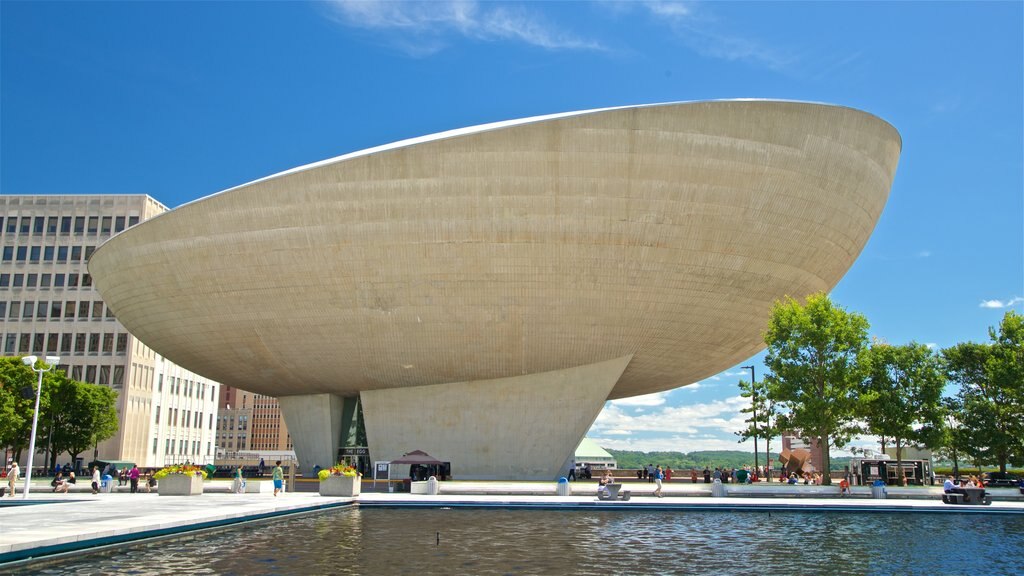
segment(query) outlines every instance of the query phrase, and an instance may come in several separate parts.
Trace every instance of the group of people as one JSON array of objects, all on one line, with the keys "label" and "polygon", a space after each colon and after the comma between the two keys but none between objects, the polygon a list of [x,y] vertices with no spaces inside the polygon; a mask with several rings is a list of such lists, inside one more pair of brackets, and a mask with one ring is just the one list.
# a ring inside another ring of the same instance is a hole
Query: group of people
[{"label": "group of people", "polygon": [[951,475],[944,480],[943,489],[945,493],[953,493],[966,494],[966,488],[977,488],[984,489],[985,487],[983,481],[976,476],[972,475],[968,477],[961,477],[958,484]]}]

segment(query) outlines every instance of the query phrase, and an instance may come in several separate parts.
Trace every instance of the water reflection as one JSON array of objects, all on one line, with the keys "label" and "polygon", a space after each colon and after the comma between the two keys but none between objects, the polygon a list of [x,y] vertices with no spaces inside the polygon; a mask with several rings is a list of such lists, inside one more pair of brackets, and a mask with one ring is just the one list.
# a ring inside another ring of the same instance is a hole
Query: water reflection
[{"label": "water reflection", "polygon": [[[352,509],[241,527],[191,538],[166,541],[78,558],[72,569],[80,574],[391,574],[415,572],[419,574],[683,574],[715,571],[802,574],[838,573],[859,574],[1014,574],[1024,563],[1024,517],[868,513],[621,511],[449,510]],[[34,574],[63,574],[71,567],[67,563],[24,572]]]}]

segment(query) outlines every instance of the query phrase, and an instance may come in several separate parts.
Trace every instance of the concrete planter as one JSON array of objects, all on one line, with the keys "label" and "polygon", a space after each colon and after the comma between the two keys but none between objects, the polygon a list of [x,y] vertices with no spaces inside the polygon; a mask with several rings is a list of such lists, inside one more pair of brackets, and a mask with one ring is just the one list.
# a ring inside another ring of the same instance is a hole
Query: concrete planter
[{"label": "concrete planter", "polygon": [[321,496],[329,496],[352,497],[360,495],[361,486],[361,476],[336,476],[332,475],[319,482],[319,492]]},{"label": "concrete planter", "polygon": [[166,495],[171,496],[190,496],[201,495],[203,492],[203,480],[202,476],[181,474],[170,474],[159,481],[157,490],[160,496]]}]

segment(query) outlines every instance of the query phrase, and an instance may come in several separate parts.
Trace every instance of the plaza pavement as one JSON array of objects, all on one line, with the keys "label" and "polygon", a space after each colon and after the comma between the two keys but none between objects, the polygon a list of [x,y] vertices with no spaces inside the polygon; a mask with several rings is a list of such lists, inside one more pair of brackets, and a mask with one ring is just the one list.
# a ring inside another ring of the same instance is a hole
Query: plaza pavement
[{"label": "plaza pavement", "polygon": [[315,482],[299,483],[299,490],[275,497],[269,492],[230,494],[227,482],[208,482],[206,492],[202,496],[161,497],[155,493],[130,494],[121,492],[94,495],[78,486],[71,494],[53,494],[45,484],[34,486],[27,502],[20,497],[3,499],[0,509],[0,570],[49,556],[146,539],[171,536],[292,514],[311,513],[342,506],[379,507],[438,507],[649,510],[678,511],[754,510],[775,511],[883,512],[1005,514],[1024,514],[1024,500],[1012,489],[992,489],[998,499],[990,506],[952,506],[940,502],[941,487],[887,488],[891,499],[871,499],[867,487],[854,487],[855,497],[839,498],[834,487],[745,485],[731,486],[731,495],[721,498],[710,497],[710,485],[683,483],[665,485],[663,498],[653,497],[654,484],[638,482],[623,484],[633,497],[628,501],[601,501],[596,498],[596,481],[570,483],[571,496],[555,496],[555,482],[450,481],[441,483],[442,492],[434,496],[385,491],[386,483],[365,483],[359,498],[324,498],[314,492]]}]

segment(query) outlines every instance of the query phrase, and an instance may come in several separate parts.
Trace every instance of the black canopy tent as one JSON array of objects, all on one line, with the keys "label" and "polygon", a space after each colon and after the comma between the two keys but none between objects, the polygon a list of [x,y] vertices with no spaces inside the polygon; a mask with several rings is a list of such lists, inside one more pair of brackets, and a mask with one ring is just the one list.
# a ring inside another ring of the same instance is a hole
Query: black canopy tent
[{"label": "black canopy tent", "polygon": [[[418,471],[422,469],[424,474],[423,480],[430,476],[434,476],[443,481],[450,473],[450,463],[441,461],[420,450],[414,450],[397,459],[391,461],[390,465],[410,465],[410,471],[413,478],[416,478]],[[389,481],[390,479],[390,466],[389,467]]]}]

